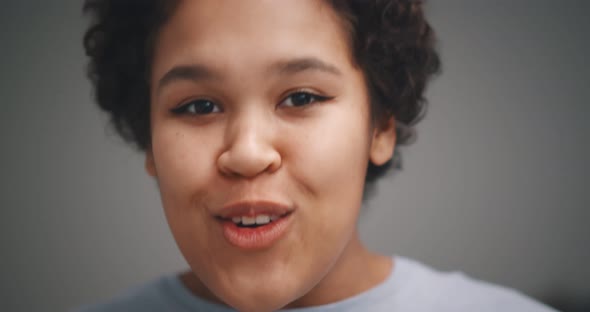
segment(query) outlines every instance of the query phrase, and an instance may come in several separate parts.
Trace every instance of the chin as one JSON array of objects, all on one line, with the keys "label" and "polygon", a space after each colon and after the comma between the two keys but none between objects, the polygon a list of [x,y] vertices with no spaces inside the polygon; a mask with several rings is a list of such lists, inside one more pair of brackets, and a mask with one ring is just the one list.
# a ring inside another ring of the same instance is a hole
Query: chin
[{"label": "chin", "polygon": [[[263,291],[265,292],[258,291],[254,294],[244,295],[244,293],[238,294],[235,296],[227,296],[224,298],[224,302],[235,309],[242,312],[269,312],[279,310],[287,305],[296,299],[296,296],[291,296],[283,291],[285,290],[276,287],[274,291]],[[275,290],[280,289],[280,294]]]},{"label": "chin", "polygon": [[248,312],[258,312],[275,311],[283,308],[306,293],[306,290],[300,289],[302,285],[297,285],[290,283],[285,279],[275,279],[275,281],[268,281],[268,279],[264,281],[264,277],[260,276],[257,282],[236,283],[225,285],[217,294],[225,303],[239,311]]},{"label": "chin", "polygon": [[254,302],[252,301],[246,302],[243,300],[234,304],[227,304],[238,311],[243,312],[271,312],[279,310],[283,308],[286,304],[275,302],[260,302]]}]

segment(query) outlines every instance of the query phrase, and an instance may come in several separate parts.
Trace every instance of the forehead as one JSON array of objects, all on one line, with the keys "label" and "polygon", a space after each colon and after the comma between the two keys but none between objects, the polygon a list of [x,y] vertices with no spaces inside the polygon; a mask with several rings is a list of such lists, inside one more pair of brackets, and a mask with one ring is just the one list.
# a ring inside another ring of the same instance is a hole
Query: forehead
[{"label": "forehead", "polygon": [[352,67],[351,55],[346,32],[342,21],[328,2],[319,0],[184,0],[178,4],[169,20],[162,27],[157,38],[154,53],[153,79],[159,77],[170,67],[196,62],[223,70],[241,68],[250,70],[280,61],[296,58],[316,58],[343,67]]}]

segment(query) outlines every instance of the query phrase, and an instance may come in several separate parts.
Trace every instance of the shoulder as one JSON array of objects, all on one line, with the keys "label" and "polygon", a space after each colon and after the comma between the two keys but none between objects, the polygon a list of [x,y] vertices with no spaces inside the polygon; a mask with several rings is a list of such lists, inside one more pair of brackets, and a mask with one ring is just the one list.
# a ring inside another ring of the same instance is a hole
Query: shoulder
[{"label": "shoulder", "polygon": [[557,311],[536,301],[512,289],[496,285],[471,278],[460,272],[443,272],[435,270],[420,263],[406,258],[396,258],[400,277],[405,284],[400,290],[404,293],[406,298],[423,301],[418,304],[424,307],[424,311],[431,309],[438,311],[479,311],[483,312],[502,311],[543,312],[554,312]]},{"label": "shoulder", "polygon": [[124,311],[129,312],[140,311],[144,312],[159,311],[166,311],[166,308],[169,308],[170,303],[166,289],[167,287],[167,280],[171,277],[162,277],[142,285],[131,289],[114,297],[108,301],[83,307],[73,311],[74,312],[115,312]]}]

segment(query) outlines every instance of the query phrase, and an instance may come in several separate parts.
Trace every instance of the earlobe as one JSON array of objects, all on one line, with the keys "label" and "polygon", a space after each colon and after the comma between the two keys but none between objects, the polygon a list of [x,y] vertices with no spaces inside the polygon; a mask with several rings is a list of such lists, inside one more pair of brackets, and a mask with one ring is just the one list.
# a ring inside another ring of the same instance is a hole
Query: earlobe
[{"label": "earlobe", "polygon": [[147,150],[145,154],[145,169],[148,174],[153,177],[156,177],[156,172],[154,159],[153,154],[151,150]]},{"label": "earlobe", "polygon": [[378,127],[374,129],[370,152],[370,160],[374,165],[379,166],[384,164],[392,158],[395,146],[396,140],[396,133],[395,120],[392,116],[383,127]]}]

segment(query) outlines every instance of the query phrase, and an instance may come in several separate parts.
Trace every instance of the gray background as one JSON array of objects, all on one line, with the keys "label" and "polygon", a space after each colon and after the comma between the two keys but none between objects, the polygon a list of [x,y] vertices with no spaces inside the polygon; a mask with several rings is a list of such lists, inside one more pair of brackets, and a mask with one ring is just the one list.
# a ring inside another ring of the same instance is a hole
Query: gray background
[{"label": "gray background", "polygon": [[[416,258],[438,268],[464,271],[473,276],[519,289],[529,295],[573,311],[575,303],[588,303],[590,292],[590,225],[588,177],[589,91],[588,41],[590,1],[445,1],[430,1],[429,16],[439,35],[445,73],[434,82],[428,93],[431,104],[426,120],[420,125],[417,143],[403,150],[405,169],[382,182],[361,221],[362,237],[370,247],[387,254],[394,253]],[[154,183],[144,173],[142,156],[124,145],[105,124],[106,119],[91,102],[91,91],[83,73],[85,59],[80,42],[87,21],[80,14],[81,1],[25,1],[2,1],[0,24],[0,97],[1,104],[0,144],[1,150],[0,311],[61,311],[81,304],[107,298],[128,287],[185,266],[166,225]]]}]

